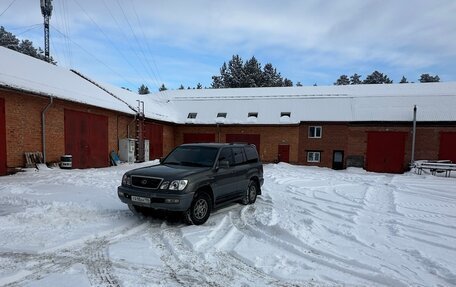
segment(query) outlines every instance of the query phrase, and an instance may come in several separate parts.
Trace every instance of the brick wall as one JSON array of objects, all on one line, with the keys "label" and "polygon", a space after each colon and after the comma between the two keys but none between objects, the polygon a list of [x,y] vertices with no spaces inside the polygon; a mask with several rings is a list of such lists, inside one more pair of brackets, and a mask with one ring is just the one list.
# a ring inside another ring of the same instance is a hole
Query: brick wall
[{"label": "brick wall", "polygon": [[[347,154],[348,128],[348,124],[328,123],[324,124],[316,122],[317,123],[302,123],[299,129],[299,163],[307,165],[311,165],[325,167],[332,167],[333,150],[343,150],[346,158]],[[319,163],[315,162],[307,162],[307,151],[320,151],[321,158]],[[322,130],[321,138],[309,138],[309,126],[320,126]]]},{"label": "brick wall", "polygon": [[[304,123],[300,125],[299,140],[299,164],[312,165],[327,167],[332,167],[332,158],[334,150],[343,150],[345,164],[348,157],[362,157],[365,165],[367,147],[367,137],[369,131],[396,132],[407,132],[407,137],[405,143],[405,147],[404,166],[407,166],[411,160],[412,136],[412,123],[402,123],[360,124],[336,123],[320,123]],[[440,140],[440,132],[456,132],[456,124],[451,125],[425,124],[418,123],[416,135],[415,154],[415,160],[424,159],[438,159]],[[307,163],[307,151],[321,151],[321,163]],[[309,126],[322,126],[322,138],[308,138],[308,132]]]},{"label": "brick wall", "polygon": [[[369,131],[391,131],[406,132],[404,167],[411,161],[412,123],[398,123],[394,124],[384,123],[369,124],[337,123],[325,123],[311,122],[298,125],[275,126],[207,125],[180,125],[160,123],[163,127],[163,155],[167,154],[176,146],[183,143],[183,133],[214,133],[216,141],[225,142],[227,134],[260,134],[260,156],[264,162],[275,162],[278,158],[278,145],[287,143],[290,147],[290,162],[294,163],[327,167],[332,167],[333,150],[344,150],[344,162],[351,156],[359,156],[365,160],[367,148],[367,135]],[[49,98],[36,96],[10,91],[0,90],[0,97],[5,100],[6,139],[7,149],[7,166],[11,168],[24,166],[24,152],[35,151],[42,151],[41,113],[49,102]],[[65,154],[64,133],[64,109],[69,109],[108,116],[108,137],[109,151],[113,150],[118,151],[118,139],[127,137],[128,125],[130,129],[130,137],[135,137],[135,123],[132,124],[133,116],[80,104],[55,99],[53,104],[46,114],[46,150],[48,162],[59,161],[61,155]],[[418,123],[416,139],[415,159],[438,159],[440,140],[440,132],[456,132],[456,123],[448,124],[426,124]],[[307,163],[307,151],[321,151],[321,163]],[[308,138],[308,132],[309,126],[322,126],[322,138]]]},{"label": "brick wall", "polygon": [[[30,95],[17,92],[0,90],[0,97],[4,98],[5,102],[6,133],[7,151],[7,167],[10,169],[18,167],[23,167],[25,164],[24,152],[42,151],[42,134],[41,113],[49,103],[49,98]],[[113,150],[118,151],[118,139],[127,136],[127,125],[134,118],[131,116],[81,104],[59,100],[55,100],[46,113],[46,158],[47,162],[56,162],[60,160],[60,156],[65,154],[64,133],[64,109],[69,109],[108,116],[108,143],[109,151]]]},{"label": "brick wall", "polygon": [[170,125],[163,125],[163,156],[165,156],[176,146],[174,136],[174,126]]},{"label": "brick wall", "polygon": [[174,134],[175,145],[179,145],[183,143],[183,133],[213,133],[217,142],[226,142],[226,134],[260,134],[260,156],[264,162],[275,162],[278,158],[278,144],[290,144],[290,163],[298,163],[298,142],[299,126],[244,126],[228,125],[218,126],[187,125],[185,126],[180,125],[175,127]]},{"label": "brick wall", "polygon": [[[422,126],[418,125],[416,133],[415,154],[415,160],[420,160],[427,159],[434,160],[439,159],[440,135],[441,132],[456,132],[456,124],[451,125],[443,126]],[[411,147],[411,141],[410,143],[410,149]]]}]

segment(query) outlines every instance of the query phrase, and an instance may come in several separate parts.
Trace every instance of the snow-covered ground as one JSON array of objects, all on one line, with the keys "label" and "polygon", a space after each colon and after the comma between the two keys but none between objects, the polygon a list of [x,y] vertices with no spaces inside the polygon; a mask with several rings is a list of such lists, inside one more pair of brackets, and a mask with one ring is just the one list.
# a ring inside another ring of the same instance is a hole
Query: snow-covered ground
[{"label": "snow-covered ground", "polygon": [[254,205],[244,206],[237,204],[215,211],[204,226],[188,226],[172,217],[167,219],[135,216],[117,199],[116,188],[126,170],[145,165],[139,164],[92,170],[54,170],[30,171],[0,178],[0,286],[340,286],[456,286],[456,178],[413,174],[397,175],[370,173],[357,169],[338,171],[323,168],[299,167],[281,163],[265,165],[265,182],[262,195]]}]

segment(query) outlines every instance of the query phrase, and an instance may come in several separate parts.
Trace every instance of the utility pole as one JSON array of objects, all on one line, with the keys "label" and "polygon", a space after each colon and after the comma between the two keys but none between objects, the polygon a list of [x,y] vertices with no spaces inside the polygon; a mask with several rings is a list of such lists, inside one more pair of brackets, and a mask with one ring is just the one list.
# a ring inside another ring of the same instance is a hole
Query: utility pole
[{"label": "utility pole", "polygon": [[52,12],[53,7],[52,6],[52,0],[40,0],[41,7],[41,11],[44,18],[44,30],[45,50],[45,58],[47,62],[50,62],[49,41],[49,22]]}]

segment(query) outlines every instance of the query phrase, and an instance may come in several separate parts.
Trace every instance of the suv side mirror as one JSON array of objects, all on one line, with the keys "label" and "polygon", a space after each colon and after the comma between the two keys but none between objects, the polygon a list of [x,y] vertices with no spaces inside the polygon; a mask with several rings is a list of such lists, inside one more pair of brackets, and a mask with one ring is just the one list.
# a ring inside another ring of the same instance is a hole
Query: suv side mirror
[{"label": "suv side mirror", "polygon": [[229,168],[230,166],[229,161],[227,160],[221,160],[220,162],[219,160],[218,167],[219,168]]},{"label": "suv side mirror", "polygon": [[160,157],[159,159],[159,163],[162,164],[163,163],[165,158],[164,157]]}]

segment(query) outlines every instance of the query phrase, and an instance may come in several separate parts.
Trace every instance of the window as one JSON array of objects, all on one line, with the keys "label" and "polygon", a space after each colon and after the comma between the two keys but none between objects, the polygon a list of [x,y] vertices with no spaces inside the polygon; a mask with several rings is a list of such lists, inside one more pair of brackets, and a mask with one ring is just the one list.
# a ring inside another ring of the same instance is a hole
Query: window
[{"label": "window", "polygon": [[253,117],[257,118],[258,116],[258,112],[249,112],[248,115],[248,117]]},{"label": "window", "polygon": [[217,116],[217,118],[226,118],[227,117],[227,113],[218,113]]},{"label": "window", "polygon": [[244,163],[245,162],[243,150],[242,148],[232,148],[234,157],[235,165],[240,165]]},{"label": "window", "polygon": [[318,151],[310,151],[308,152],[307,153],[307,162],[320,162],[320,157],[321,153]]},{"label": "window", "polygon": [[291,117],[291,112],[281,112],[281,117]]},{"label": "window", "polygon": [[225,160],[228,161],[230,166],[233,166],[234,164],[234,158],[232,153],[232,149],[230,148],[225,148],[221,150],[219,157],[219,161]]},{"label": "window", "polygon": [[244,148],[247,160],[247,163],[255,163],[259,161],[257,152],[255,147],[253,146],[248,146]]},{"label": "window", "polygon": [[309,133],[308,137],[311,138],[321,138],[322,136],[322,127],[320,126],[310,126],[309,129]]},{"label": "window", "polygon": [[175,165],[196,166],[209,167],[213,166],[218,150],[217,148],[210,147],[188,146],[180,146],[172,151],[167,157],[163,164]]},{"label": "window", "polygon": [[197,113],[191,113],[193,112],[189,113],[188,112],[188,117],[186,118],[191,119],[195,119],[197,115]]}]

